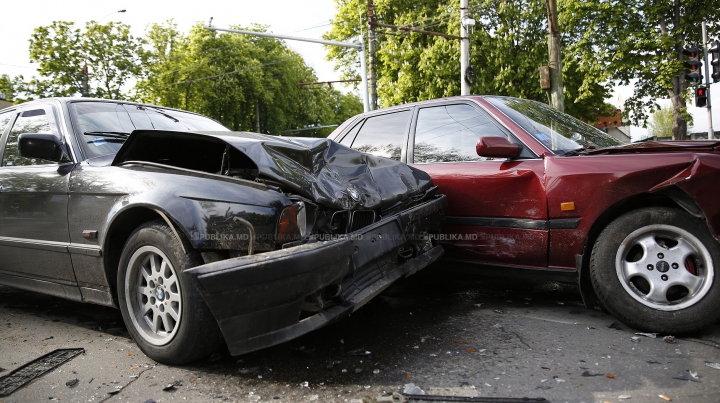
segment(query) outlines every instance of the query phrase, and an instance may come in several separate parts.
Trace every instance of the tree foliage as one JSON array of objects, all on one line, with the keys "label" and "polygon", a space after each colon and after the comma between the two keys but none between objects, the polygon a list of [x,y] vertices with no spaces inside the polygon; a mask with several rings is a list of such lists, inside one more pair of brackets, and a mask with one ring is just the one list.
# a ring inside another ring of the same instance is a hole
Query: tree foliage
[{"label": "tree foliage", "polygon": [[682,48],[702,44],[701,24],[703,20],[709,22],[708,34],[711,38],[720,35],[720,8],[700,0],[667,0],[659,1],[623,0],[564,0],[559,3],[562,29],[566,30],[567,51],[578,61],[578,69],[587,83],[602,81],[625,85],[634,84],[634,95],[625,101],[626,112],[634,124],[645,124],[650,114],[658,108],[656,99],[669,97],[672,103],[673,117],[672,133],[674,138],[682,140],[687,130],[686,100],[688,96],[687,85],[683,78],[684,74]]},{"label": "tree foliage", "polygon": [[[538,67],[548,63],[547,34],[547,13],[545,2],[538,0],[483,0],[470,2],[469,14],[477,20],[474,32],[470,34],[470,63],[476,67],[478,81],[471,88],[472,93],[515,96],[547,102],[547,94],[540,89]],[[378,77],[378,95],[383,106],[460,94],[459,40],[416,33],[407,33],[378,28],[378,47],[376,65]],[[378,21],[387,24],[412,27],[455,35],[460,34],[458,1],[440,0],[376,0],[374,4]],[[593,121],[601,113],[612,108],[604,103],[610,88],[597,80],[584,79],[579,71],[579,66],[569,54],[565,53],[563,64],[566,106],[566,113]],[[348,40],[359,35],[358,15],[366,12],[367,0],[337,0],[337,13],[331,31],[325,36],[329,39]],[[343,48],[329,47],[329,56],[348,77],[357,75],[357,53]]]},{"label": "tree foliage", "polygon": [[74,22],[56,21],[50,25],[36,28],[30,39],[30,60],[39,64],[38,72],[42,78],[33,78],[23,86],[23,91],[32,97],[63,96],[74,96],[82,93],[83,70],[87,65],[88,75],[88,91],[91,96],[103,98],[121,99],[125,98],[124,89],[132,80],[143,76],[146,54],[143,48],[144,40],[130,35],[130,27],[125,24],[110,22],[104,25],[100,25],[93,21],[87,23],[84,30],[75,27]]},{"label": "tree foliage", "polygon": [[[359,99],[352,95],[344,95],[333,89],[322,87],[300,87],[299,83],[317,81],[313,71],[300,56],[278,40],[267,38],[210,31],[197,24],[186,36],[179,32],[173,22],[152,25],[147,34],[150,51],[149,75],[138,84],[138,98],[143,101],[195,111],[214,118],[236,130],[257,130],[258,119],[261,132],[278,134],[282,131],[317,122],[338,123],[363,110]],[[254,26],[252,30],[265,31],[264,27]]]},{"label": "tree foliage", "polygon": [[672,136],[673,116],[673,108],[671,107],[665,106],[658,109],[651,115],[648,126],[650,136],[663,137],[667,138]]}]

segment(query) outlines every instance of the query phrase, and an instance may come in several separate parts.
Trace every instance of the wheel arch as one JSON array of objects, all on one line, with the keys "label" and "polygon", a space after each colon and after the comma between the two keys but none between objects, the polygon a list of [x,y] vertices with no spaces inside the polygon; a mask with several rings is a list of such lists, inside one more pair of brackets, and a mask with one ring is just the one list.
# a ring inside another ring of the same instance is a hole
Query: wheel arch
[{"label": "wheel arch", "polygon": [[117,273],[119,268],[119,264],[123,249],[128,239],[133,232],[142,225],[148,222],[159,220],[166,222],[175,235],[179,239],[181,247],[185,248],[185,244],[180,237],[175,226],[165,213],[155,208],[147,206],[133,206],[122,211],[115,216],[109,226],[105,236],[103,249],[105,274],[111,289],[111,295],[116,306],[118,306],[117,285]]},{"label": "wheel arch", "polygon": [[625,213],[644,207],[667,207],[681,209],[696,217],[707,221],[702,210],[689,195],[675,185],[656,192],[636,194],[615,203],[600,214],[594,222],[587,234],[581,255],[577,256],[576,262],[578,274],[578,283],[584,304],[590,309],[600,304],[590,281],[590,256],[593,248],[600,234],[606,226]]}]

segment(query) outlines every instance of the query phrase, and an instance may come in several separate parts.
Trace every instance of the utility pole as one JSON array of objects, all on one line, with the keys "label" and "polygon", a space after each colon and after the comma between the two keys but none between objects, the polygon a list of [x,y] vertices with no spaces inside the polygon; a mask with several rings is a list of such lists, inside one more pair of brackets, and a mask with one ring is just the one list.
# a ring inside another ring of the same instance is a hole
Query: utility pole
[{"label": "utility pole", "polygon": [[548,42],[549,56],[550,78],[551,89],[550,90],[552,105],[559,111],[564,112],[564,100],[562,76],[562,60],[560,46],[560,37],[557,19],[557,0],[546,0],[546,4],[548,13]]},{"label": "utility pole", "polygon": [[376,42],[375,29],[374,21],[375,23],[375,17],[373,0],[368,0],[367,12],[368,22],[368,54],[369,58],[368,75],[369,105],[369,109],[373,110],[377,109],[377,76],[375,66],[375,55],[376,51],[375,46]]},{"label": "utility pole", "polygon": [[469,42],[468,31],[465,22],[468,17],[468,0],[460,0],[460,54],[460,67],[461,95],[470,95],[470,88],[469,84],[466,80],[465,71],[469,63]]},{"label": "utility pole", "polygon": [[711,105],[711,94],[710,90],[711,82],[711,78],[709,70],[708,55],[708,44],[706,23],[704,20],[702,24],[703,44],[704,52],[705,69],[707,98],[708,130],[708,140],[714,139],[714,133],[712,120]]},{"label": "utility pole", "polygon": [[267,37],[281,39],[301,41],[342,47],[353,48],[358,51],[361,65],[361,75],[363,86],[361,92],[364,103],[364,112],[369,112],[367,73],[366,67],[364,39],[363,35],[359,35],[359,42],[343,42],[291,36],[274,34],[270,33],[241,30],[216,28],[208,25],[202,28],[213,31],[220,31],[254,36]]}]

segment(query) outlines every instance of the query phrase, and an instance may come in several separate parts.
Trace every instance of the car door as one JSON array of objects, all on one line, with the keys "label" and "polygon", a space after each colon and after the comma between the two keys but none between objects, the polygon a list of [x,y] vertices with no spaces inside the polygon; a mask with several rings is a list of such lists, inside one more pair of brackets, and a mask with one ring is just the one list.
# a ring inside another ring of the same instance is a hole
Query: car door
[{"label": "car door", "polygon": [[50,105],[35,106],[15,109],[1,119],[8,119],[7,127],[0,141],[0,150],[2,157],[0,164],[0,274],[43,280],[68,285],[75,285],[75,278],[68,249],[69,242],[68,223],[68,182],[73,163],[60,164],[46,160],[23,158],[18,151],[18,135],[25,133],[47,133],[61,137],[54,108]]},{"label": "car door", "polygon": [[[543,160],[539,158],[474,102],[456,102],[419,106],[415,112],[408,142],[407,161],[413,166],[429,173],[440,192],[447,196],[446,219],[441,241],[446,251],[446,259],[482,264],[539,268],[547,266],[548,230],[546,194],[543,186],[544,168]],[[478,157],[475,146],[480,136],[502,136],[523,147],[519,158],[510,160]]]}]

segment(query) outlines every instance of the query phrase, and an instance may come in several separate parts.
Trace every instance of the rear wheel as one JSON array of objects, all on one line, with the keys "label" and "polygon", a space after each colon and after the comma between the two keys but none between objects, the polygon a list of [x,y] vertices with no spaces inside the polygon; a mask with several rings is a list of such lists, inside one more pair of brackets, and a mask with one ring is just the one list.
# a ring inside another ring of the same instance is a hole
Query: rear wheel
[{"label": "rear wheel", "polygon": [[122,253],[118,275],[118,294],[121,312],[128,330],[142,351],[154,360],[167,364],[183,364],[201,358],[218,348],[222,340],[216,321],[192,283],[183,275],[183,271],[203,263],[201,257],[187,245],[186,249],[192,252],[186,253],[169,227],[162,221],[154,221],[139,227],[129,238]]},{"label": "rear wheel", "polygon": [[627,324],[644,331],[676,334],[693,332],[711,324],[720,319],[720,281],[715,270],[720,262],[720,247],[708,230],[704,222],[680,210],[669,208],[645,208],[630,212],[618,218],[605,228],[598,238],[591,255],[590,272],[594,289],[604,307],[614,315]]}]

